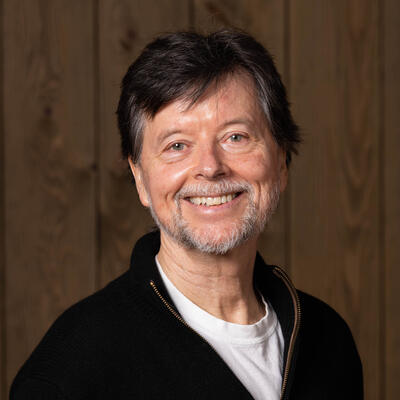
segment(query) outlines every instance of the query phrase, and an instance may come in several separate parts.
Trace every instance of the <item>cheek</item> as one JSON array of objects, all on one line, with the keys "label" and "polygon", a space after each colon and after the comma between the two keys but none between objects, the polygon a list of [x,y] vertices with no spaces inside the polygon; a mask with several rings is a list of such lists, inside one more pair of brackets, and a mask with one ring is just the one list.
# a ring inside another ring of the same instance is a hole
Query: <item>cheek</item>
[{"label": "cheek", "polygon": [[185,169],[174,165],[164,165],[152,169],[152,173],[147,175],[147,182],[149,182],[149,190],[153,204],[156,204],[160,207],[167,207],[167,201],[173,201],[175,195],[181,188],[185,181],[185,177],[187,173]]},{"label": "cheek", "polygon": [[263,153],[258,153],[245,158],[238,163],[237,163],[245,176],[244,176],[249,182],[253,182],[262,186],[267,185],[271,182],[276,180],[278,176],[278,170],[274,161],[272,155]]}]

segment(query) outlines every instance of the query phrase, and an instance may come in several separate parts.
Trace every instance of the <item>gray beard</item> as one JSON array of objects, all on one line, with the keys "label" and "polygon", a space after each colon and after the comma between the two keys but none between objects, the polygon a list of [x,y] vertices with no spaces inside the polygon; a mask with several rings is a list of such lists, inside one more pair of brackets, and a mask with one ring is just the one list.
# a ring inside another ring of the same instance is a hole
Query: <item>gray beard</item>
[{"label": "gray beard", "polygon": [[[247,183],[239,183],[224,181],[211,183],[203,183],[200,185],[193,185],[185,187],[176,194],[175,201],[177,207],[177,211],[172,218],[172,224],[165,223],[159,219],[155,211],[149,195],[149,206],[152,217],[160,229],[166,233],[177,242],[189,249],[196,249],[204,253],[218,255],[223,255],[245,243],[249,239],[261,233],[278,206],[280,193],[280,185],[279,180],[275,182],[267,196],[266,202],[267,208],[262,210],[257,209],[254,199],[254,192],[252,186]],[[243,215],[237,222],[233,223],[226,236],[222,239],[213,232],[212,233],[212,225],[207,232],[197,232],[187,223],[182,214],[180,199],[193,195],[200,196],[210,193],[236,193],[238,192],[247,192],[249,200],[248,205]]]}]

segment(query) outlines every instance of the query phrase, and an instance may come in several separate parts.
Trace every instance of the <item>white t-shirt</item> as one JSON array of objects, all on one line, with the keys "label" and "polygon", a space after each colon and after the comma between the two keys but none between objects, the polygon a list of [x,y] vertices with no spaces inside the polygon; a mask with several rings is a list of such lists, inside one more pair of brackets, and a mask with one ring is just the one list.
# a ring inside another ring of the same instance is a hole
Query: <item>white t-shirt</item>
[{"label": "white t-shirt", "polygon": [[157,267],[168,292],[177,309],[188,325],[207,340],[250,393],[257,400],[279,400],[281,391],[284,341],[280,325],[276,315],[270,304],[262,299],[265,306],[265,316],[254,324],[246,325],[231,323],[215,317],[199,307],[182,294],[172,283],[165,274],[156,258]]}]

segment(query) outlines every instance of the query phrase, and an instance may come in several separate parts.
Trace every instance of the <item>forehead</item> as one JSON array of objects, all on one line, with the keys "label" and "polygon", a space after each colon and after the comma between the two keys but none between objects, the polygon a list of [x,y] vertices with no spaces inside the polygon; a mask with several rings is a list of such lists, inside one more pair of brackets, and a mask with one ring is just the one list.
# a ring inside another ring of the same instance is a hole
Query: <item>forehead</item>
[{"label": "forehead", "polygon": [[160,130],[171,129],[178,129],[186,124],[195,123],[207,123],[207,122],[220,124],[234,120],[252,121],[252,123],[267,124],[266,120],[259,104],[254,84],[252,78],[246,74],[242,73],[237,73],[211,85],[194,104],[190,98],[178,99],[166,105],[158,111],[152,119],[147,119],[145,124],[144,131],[145,136],[157,134]]}]

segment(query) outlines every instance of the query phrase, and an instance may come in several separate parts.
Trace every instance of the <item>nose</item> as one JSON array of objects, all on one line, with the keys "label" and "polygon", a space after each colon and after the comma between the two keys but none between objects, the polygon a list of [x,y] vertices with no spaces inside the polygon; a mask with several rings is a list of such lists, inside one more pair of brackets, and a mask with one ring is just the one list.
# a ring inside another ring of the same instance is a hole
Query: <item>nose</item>
[{"label": "nose", "polygon": [[219,179],[227,175],[229,171],[229,169],[223,159],[223,155],[221,153],[222,150],[218,148],[218,146],[214,144],[207,144],[198,149],[198,153],[196,158],[195,175],[196,179],[203,179],[214,180]]}]

